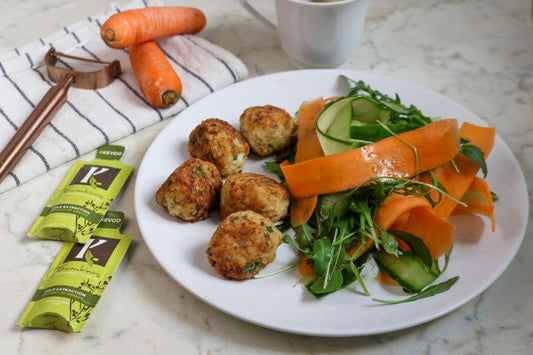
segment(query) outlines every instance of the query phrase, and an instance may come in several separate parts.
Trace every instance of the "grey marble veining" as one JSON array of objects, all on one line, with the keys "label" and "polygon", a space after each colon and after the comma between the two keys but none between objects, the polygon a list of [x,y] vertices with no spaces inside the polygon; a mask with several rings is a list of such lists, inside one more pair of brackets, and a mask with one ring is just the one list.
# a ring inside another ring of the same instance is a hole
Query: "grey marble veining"
[{"label": "grey marble veining", "polygon": [[[48,198],[52,187],[57,186],[71,164],[66,164],[0,196],[0,226],[2,245],[0,249],[0,314],[0,344],[3,354],[53,353],[210,354],[251,354],[306,353],[321,354],[528,354],[533,346],[533,257],[533,230],[531,212],[525,238],[515,258],[500,278],[482,294],[450,314],[416,327],[376,336],[331,339],[287,334],[249,324],[218,311],[197,299],[167,276],[144,244],[134,217],[132,181],[118,207],[130,217],[125,232],[133,236],[135,245],[116,274],[82,333],[74,334],[42,330],[23,330],[15,324],[59,248],[61,243],[41,243],[27,238],[26,233]],[[495,127],[518,159],[526,179],[531,204],[533,189],[533,32],[529,0],[464,0],[405,0],[399,1],[371,0],[369,6],[366,26],[360,49],[346,65],[348,69],[380,73],[418,84],[441,93],[462,104]],[[248,67],[252,76],[293,69],[280,47],[276,34],[255,20],[233,0],[210,1],[206,0],[169,1],[165,3],[200,7],[207,15],[208,25],[201,35],[239,56]],[[66,25],[106,9],[110,1],[54,0],[44,2],[36,0],[18,1],[0,1],[0,53],[32,41]],[[162,122],[117,142],[127,147],[126,163],[137,167],[150,143],[167,122]],[[273,1],[254,1],[270,18],[274,19]]]}]

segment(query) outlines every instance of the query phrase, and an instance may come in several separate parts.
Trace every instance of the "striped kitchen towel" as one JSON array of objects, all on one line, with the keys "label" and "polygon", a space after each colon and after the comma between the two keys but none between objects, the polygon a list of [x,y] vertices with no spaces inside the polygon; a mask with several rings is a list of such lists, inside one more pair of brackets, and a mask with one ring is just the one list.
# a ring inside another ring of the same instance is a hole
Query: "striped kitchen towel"
[{"label": "striped kitchen towel", "polygon": [[55,85],[48,77],[43,58],[51,46],[62,53],[104,61],[120,60],[123,73],[108,87],[95,90],[71,88],[66,102],[19,163],[0,185],[0,193],[12,188],[57,166],[103,145],[124,137],[161,120],[174,116],[194,102],[218,89],[238,81],[248,74],[247,68],[235,55],[203,38],[200,33],[196,35],[180,35],[157,40],[182,80],[183,88],[182,96],[177,104],[167,109],[158,109],[148,104],[139,89],[129,63],[127,50],[112,49],[106,46],[100,37],[100,28],[107,18],[113,13],[132,8],[163,5],[161,1],[151,0],[137,0],[122,6],[112,4],[107,13],[89,17],[83,21],[68,26],[56,33],[41,38],[37,41],[17,48],[0,56],[0,145],[0,150],[4,147],[48,90]]}]

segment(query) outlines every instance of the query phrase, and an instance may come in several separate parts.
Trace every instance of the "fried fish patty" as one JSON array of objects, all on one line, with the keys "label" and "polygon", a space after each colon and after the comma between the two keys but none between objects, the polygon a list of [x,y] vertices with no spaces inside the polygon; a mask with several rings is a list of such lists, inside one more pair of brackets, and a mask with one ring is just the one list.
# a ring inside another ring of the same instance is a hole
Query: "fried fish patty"
[{"label": "fried fish patty", "polygon": [[232,213],[241,210],[252,210],[270,219],[274,222],[281,220],[288,214],[289,196],[288,192],[284,186],[273,179],[266,176],[254,173],[237,173],[227,177],[222,187],[220,194],[220,212],[222,219]]},{"label": "fried fish patty", "polygon": [[239,119],[240,125],[240,130],[248,142],[253,152],[261,156],[267,156],[285,149],[291,145],[294,139],[294,134],[296,129],[294,121],[290,114],[284,109],[271,105],[266,105],[262,106],[255,106],[247,108],[241,115]]},{"label": "fried fish patty", "polygon": [[165,208],[169,214],[191,222],[202,220],[209,216],[209,212],[216,208],[219,200],[219,195],[222,184],[222,179],[218,170],[214,164],[200,159],[192,158],[183,163],[175,169],[157,191],[155,198],[157,203]]},{"label": "fried fish patty", "polygon": [[209,242],[206,252],[209,264],[221,275],[227,278],[240,280],[252,278],[257,273],[275,259],[277,249],[282,240],[282,234],[274,225],[271,220],[253,211],[246,210],[233,213],[226,217],[218,226]]},{"label": "fried fish patty", "polygon": [[247,141],[242,134],[227,122],[216,118],[205,119],[190,132],[188,143],[188,151],[192,157],[202,159],[210,162],[214,164],[223,176],[241,171],[248,157],[250,148]]}]

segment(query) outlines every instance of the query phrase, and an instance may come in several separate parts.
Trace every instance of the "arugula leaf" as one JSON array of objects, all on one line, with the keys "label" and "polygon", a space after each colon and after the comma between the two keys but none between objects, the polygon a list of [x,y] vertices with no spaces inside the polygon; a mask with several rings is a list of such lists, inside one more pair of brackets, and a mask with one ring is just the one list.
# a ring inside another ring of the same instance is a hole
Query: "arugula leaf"
[{"label": "arugula leaf", "polygon": [[326,281],[326,275],[320,277],[309,286],[309,290],[315,294],[320,294],[331,293],[340,289],[343,285],[343,275],[341,270],[337,270],[332,273],[330,277]]},{"label": "arugula leaf", "polygon": [[412,253],[416,256],[425,264],[429,267],[432,267],[433,261],[430,253],[428,249],[423,240],[409,233],[402,231],[396,230],[390,231],[390,232],[408,244],[411,249]]},{"label": "arugula leaf", "polygon": [[314,255],[313,262],[315,274],[318,276],[324,275],[327,271],[328,267],[331,264],[333,248],[329,239],[324,237],[315,241],[313,245],[313,253]]},{"label": "arugula leaf", "polygon": [[448,290],[456,283],[459,278],[458,275],[454,277],[441,283],[429,286],[418,293],[412,296],[405,299],[399,300],[387,300],[372,298],[373,301],[386,304],[397,304],[410,302],[425,298],[430,297]]},{"label": "arugula leaf", "polygon": [[299,248],[298,244],[288,235],[284,235],[282,238],[282,242],[289,245],[293,246],[294,248],[298,250]]},{"label": "arugula leaf", "polygon": [[314,236],[316,230],[309,225],[309,224],[306,223],[302,225],[294,228],[296,241],[300,247],[300,248],[305,249],[310,247],[313,245],[315,237]]},{"label": "arugula leaf", "polygon": [[471,161],[478,164],[483,174],[484,179],[486,177],[488,172],[486,162],[482,150],[478,147],[474,145],[468,144],[470,140],[462,138],[461,137],[460,152],[465,156]]},{"label": "arugula leaf", "polygon": [[278,162],[265,162],[265,166],[266,170],[274,174],[282,181],[284,181],[285,180],[284,176],[280,167],[280,163]]},{"label": "arugula leaf", "polygon": [[347,198],[346,194],[341,192],[342,193],[334,193],[320,196],[318,203],[317,209],[319,216],[322,220],[330,219],[341,219],[345,217],[348,212],[349,197]]},{"label": "arugula leaf", "polygon": [[399,249],[397,240],[387,231],[383,230],[383,229],[376,225],[376,228],[379,230],[380,236],[384,250],[388,253],[397,256],[401,255],[402,253]]}]

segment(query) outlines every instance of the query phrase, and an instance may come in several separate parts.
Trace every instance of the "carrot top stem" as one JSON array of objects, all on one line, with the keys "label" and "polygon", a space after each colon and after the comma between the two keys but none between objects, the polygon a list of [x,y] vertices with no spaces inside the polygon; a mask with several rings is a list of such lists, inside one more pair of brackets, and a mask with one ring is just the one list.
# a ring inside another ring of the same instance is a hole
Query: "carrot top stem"
[{"label": "carrot top stem", "polygon": [[110,42],[115,40],[115,31],[112,29],[109,28],[102,31],[102,35],[103,39],[107,42]]},{"label": "carrot top stem", "polygon": [[171,106],[175,104],[179,99],[180,96],[176,91],[172,90],[168,90],[163,93],[162,98],[163,104],[167,106]]}]

